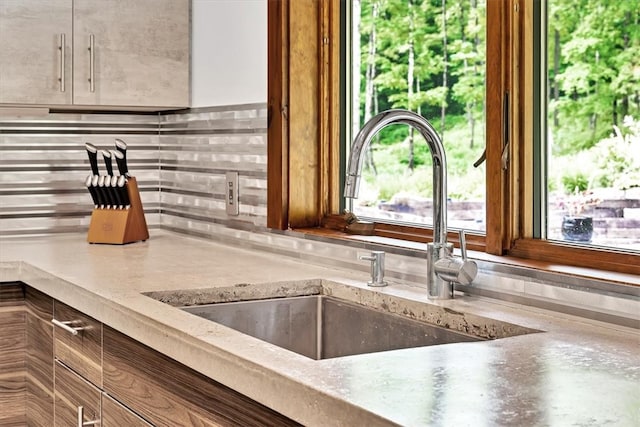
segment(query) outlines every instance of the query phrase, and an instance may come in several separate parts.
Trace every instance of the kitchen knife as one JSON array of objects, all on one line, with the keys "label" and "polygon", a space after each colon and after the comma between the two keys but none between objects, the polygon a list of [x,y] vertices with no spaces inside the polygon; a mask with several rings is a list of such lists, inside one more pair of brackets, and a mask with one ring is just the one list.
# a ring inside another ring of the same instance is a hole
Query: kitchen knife
[{"label": "kitchen knife", "polygon": [[111,152],[115,158],[119,173],[124,176],[129,177],[128,168],[127,169],[126,159],[125,155],[120,151],[115,151]]},{"label": "kitchen knife", "polygon": [[111,176],[109,180],[109,190],[115,203],[114,209],[122,209],[124,204],[122,200],[121,201],[120,192],[118,186],[117,187],[118,177],[116,176]]},{"label": "kitchen knife", "polygon": [[92,185],[92,180],[94,176],[95,175],[88,175],[85,181],[85,184],[91,196],[94,203],[94,207],[97,208],[99,204],[96,192],[96,190]]},{"label": "kitchen knife", "polygon": [[112,199],[108,189],[106,186],[106,182],[107,176],[103,175],[102,174],[99,178],[98,182],[98,186],[103,196],[103,200],[105,204],[105,206],[108,210],[113,204]]},{"label": "kitchen knife", "polygon": [[85,147],[88,155],[91,167],[92,173],[94,175],[99,175],[98,165],[97,154],[97,149],[93,144],[89,143],[85,143]]},{"label": "kitchen knife", "polygon": [[127,179],[124,175],[120,175],[118,178],[118,189],[120,197],[121,200],[126,210],[127,209],[128,209],[130,205],[130,201],[128,193]]},{"label": "kitchen knife", "polygon": [[110,152],[106,150],[101,150],[102,154],[105,164],[107,172],[109,176],[113,176],[112,158]]},{"label": "kitchen knife", "polygon": [[118,150],[114,153],[116,157],[116,161],[120,174],[129,177],[127,161],[127,156],[126,158],[127,150],[127,144],[120,139],[116,139],[115,142],[116,150]]},{"label": "kitchen knife", "polygon": [[98,203],[99,208],[104,208],[106,205],[102,191],[98,184],[99,182],[99,176],[97,175],[93,175],[91,185],[95,192]]}]

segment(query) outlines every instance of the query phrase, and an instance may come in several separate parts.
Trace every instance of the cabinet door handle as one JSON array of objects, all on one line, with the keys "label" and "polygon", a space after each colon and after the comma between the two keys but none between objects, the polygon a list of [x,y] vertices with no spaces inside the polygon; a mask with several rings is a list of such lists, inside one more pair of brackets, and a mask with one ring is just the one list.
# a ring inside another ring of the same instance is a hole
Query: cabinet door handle
[{"label": "cabinet door handle", "polygon": [[95,92],[95,38],[94,34],[89,34],[89,48],[88,46],[89,53],[89,78],[90,92]]},{"label": "cabinet door handle", "polygon": [[100,423],[100,420],[84,421],[84,410],[83,406],[78,406],[77,411],[78,418],[77,419],[77,427],[92,426]]},{"label": "cabinet door handle", "polygon": [[80,331],[86,328],[82,327],[77,327],[69,326],[74,322],[70,321],[60,321],[54,318],[51,321],[54,325],[59,327],[72,334],[73,335],[78,335],[79,331]]},{"label": "cabinet door handle", "polygon": [[59,37],[59,48],[60,62],[59,79],[59,84],[60,92],[65,92],[65,83],[66,77],[65,78],[66,45],[66,33],[61,33]]}]

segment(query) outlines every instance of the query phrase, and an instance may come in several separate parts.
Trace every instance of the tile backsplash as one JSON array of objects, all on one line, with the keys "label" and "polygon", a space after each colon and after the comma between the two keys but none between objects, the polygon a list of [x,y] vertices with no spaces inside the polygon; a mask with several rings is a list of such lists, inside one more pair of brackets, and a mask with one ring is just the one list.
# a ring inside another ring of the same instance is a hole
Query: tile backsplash
[{"label": "tile backsplash", "polygon": [[[266,104],[252,104],[232,107],[200,109],[160,116],[160,149],[159,156],[161,200],[161,228],[207,236],[213,232],[211,224],[220,224],[237,228],[265,227],[267,206],[267,127]],[[225,175],[226,171],[236,171],[239,175],[239,216],[229,216],[225,209],[226,186]]]},{"label": "tile backsplash", "polygon": [[[223,107],[200,108],[157,114],[59,112],[40,117],[0,117],[0,236],[17,236],[87,230],[93,205],[83,182],[91,170],[83,143],[90,142],[102,149],[113,149],[114,138],[122,138],[128,145],[129,170],[138,180],[148,226],[199,236],[248,248],[271,251],[307,262],[365,271],[370,267],[358,258],[370,250],[388,250],[386,275],[390,280],[422,287],[426,270],[423,250],[393,249],[367,242],[336,242],[291,231],[268,230],[266,226],[267,196],[267,104],[249,104]],[[640,292],[636,286],[614,285],[596,280],[512,268],[480,261],[480,273],[473,286],[458,290],[634,327],[639,327],[637,310]],[[230,217],[225,210],[226,181],[225,175],[229,171],[239,172],[240,215]],[[106,170],[100,161],[102,174]]]},{"label": "tile backsplash", "polygon": [[[93,113],[55,112],[45,116],[0,116],[0,235],[22,235],[56,233],[88,229],[92,207],[91,199],[84,185],[85,178],[91,173],[84,143],[89,142],[102,149],[113,149],[115,137],[127,141],[129,170],[138,180],[147,223],[150,228],[162,228],[207,235],[211,224],[233,225],[239,227],[264,226],[266,222],[266,103],[234,106],[203,108],[158,114],[138,113]],[[240,216],[226,216],[224,202],[224,181],[225,171],[239,171]],[[105,173],[104,165],[99,157],[100,170]]]}]

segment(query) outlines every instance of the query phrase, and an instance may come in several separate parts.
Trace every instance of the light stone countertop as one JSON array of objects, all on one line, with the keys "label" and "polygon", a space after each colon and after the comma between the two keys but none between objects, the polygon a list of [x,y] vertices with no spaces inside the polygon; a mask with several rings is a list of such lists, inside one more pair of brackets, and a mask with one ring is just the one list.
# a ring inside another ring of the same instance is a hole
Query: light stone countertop
[{"label": "light stone countertop", "polygon": [[[640,425],[640,330],[633,329],[484,298],[465,296],[451,301],[427,302],[423,289],[398,283],[376,290],[366,287],[367,274],[309,264],[274,254],[240,248],[153,229],[149,241],[120,246],[87,244],[84,234],[0,239],[0,282],[20,280],[208,376],[306,425],[328,426],[421,425],[470,426],[563,426]],[[282,289],[283,284],[331,283],[332,292],[370,305],[381,304],[389,298],[399,298],[418,310],[464,313],[545,331],[490,341],[425,347],[315,361],[187,313],[141,294],[148,292],[183,290],[195,295],[214,288],[231,288],[239,284],[253,284],[247,289]]]}]

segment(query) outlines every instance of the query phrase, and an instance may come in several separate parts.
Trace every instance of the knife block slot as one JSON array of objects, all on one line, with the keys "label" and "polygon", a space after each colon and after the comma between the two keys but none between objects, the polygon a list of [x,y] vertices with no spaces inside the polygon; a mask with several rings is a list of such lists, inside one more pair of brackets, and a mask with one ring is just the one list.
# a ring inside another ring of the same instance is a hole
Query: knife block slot
[{"label": "knife block slot", "polygon": [[125,244],[140,241],[144,241],[148,239],[149,235],[139,191],[135,177],[130,177],[127,182],[127,192],[129,197],[130,205],[129,209],[117,209],[95,208],[92,213],[87,239],[88,243],[115,244]]}]

